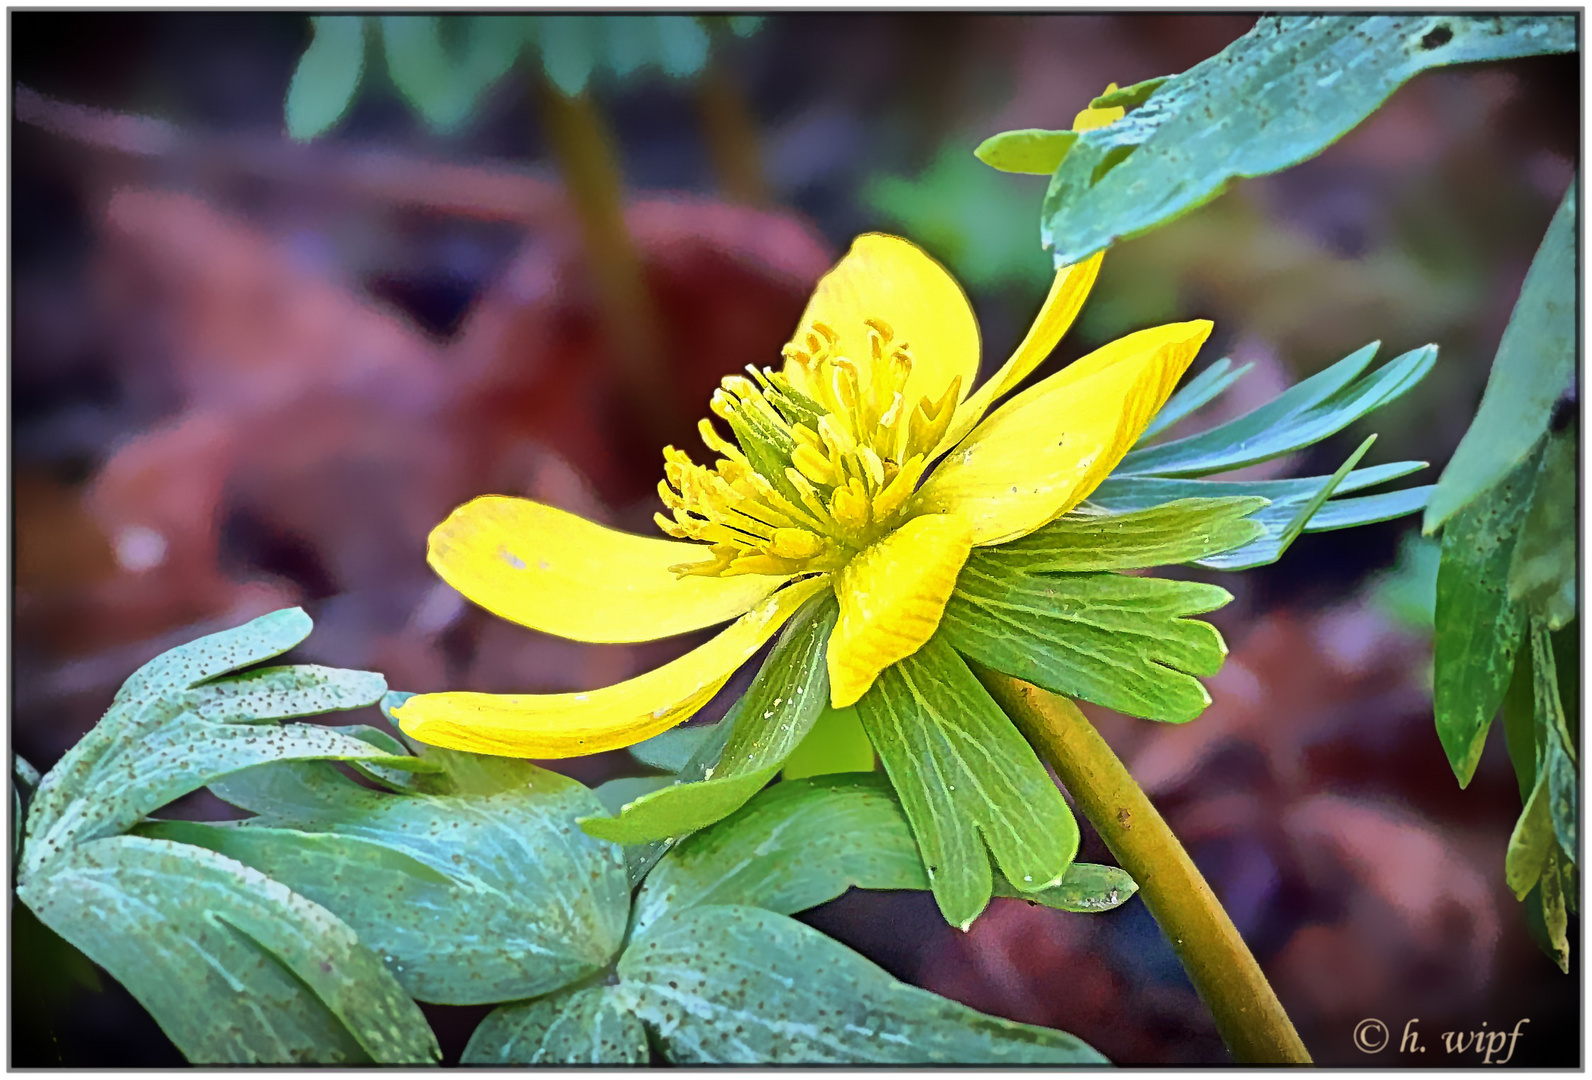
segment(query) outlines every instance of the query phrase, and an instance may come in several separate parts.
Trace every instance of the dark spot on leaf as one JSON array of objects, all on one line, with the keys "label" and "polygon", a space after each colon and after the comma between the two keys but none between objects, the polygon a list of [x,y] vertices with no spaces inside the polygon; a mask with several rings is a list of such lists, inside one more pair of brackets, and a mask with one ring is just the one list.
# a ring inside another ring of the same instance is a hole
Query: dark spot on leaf
[{"label": "dark spot on leaf", "polygon": [[1450,42],[1453,37],[1453,32],[1449,27],[1440,23],[1421,38],[1421,47],[1428,50],[1440,47]]}]

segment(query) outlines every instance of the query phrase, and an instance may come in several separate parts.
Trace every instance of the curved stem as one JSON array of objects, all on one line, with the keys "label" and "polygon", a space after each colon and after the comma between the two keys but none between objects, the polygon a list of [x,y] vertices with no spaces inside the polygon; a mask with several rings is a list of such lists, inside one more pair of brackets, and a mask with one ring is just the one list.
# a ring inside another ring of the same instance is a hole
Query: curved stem
[{"label": "curved stem", "polygon": [[1124,869],[1134,877],[1145,902],[1213,1016],[1219,1033],[1235,1059],[1245,1064],[1307,1064],[1312,1060],[1254,957],[1190,857],[1118,757],[1073,702],[987,669],[975,668],[986,687],[1056,773]]}]

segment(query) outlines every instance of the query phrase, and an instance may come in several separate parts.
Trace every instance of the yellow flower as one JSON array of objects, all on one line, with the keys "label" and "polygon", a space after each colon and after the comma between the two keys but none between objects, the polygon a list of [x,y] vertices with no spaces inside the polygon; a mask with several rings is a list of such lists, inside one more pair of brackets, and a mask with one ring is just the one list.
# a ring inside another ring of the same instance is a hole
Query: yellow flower
[{"label": "yellow flower", "polygon": [[395,712],[404,730],[424,743],[522,758],[575,756],[631,745],[685,721],[807,600],[832,588],[840,614],[826,651],[832,705],[855,703],[885,668],[913,653],[933,635],[970,550],[1024,536],[1077,506],[1111,471],[1161,407],[1212,328],[1203,320],[1136,332],[1090,354],[994,409],[990,408],[1048,355],[1073,320],[1096,276],[1101,256],[1061,270],[1030,332],[995,376],[969,395],[979,364],[979,331],[964,293],[942,266],[904,239],[869,233],[821,280],[784,355],[784,366],[726,378],[710,404],[733,438],[703,420],[701,438],[720,457],[708,468],[671,446],[660,491],[670,516],[657,515],[668,541],[618,532],[529,500],[487,496],[458,508],[430,537],[429,562],[450,585],[494,613],[537,630],[587,642],[644,642],[736,619],[714,639],[669,664],[622,683],[586,693],[509,695],[454,692],[414,696]]}]

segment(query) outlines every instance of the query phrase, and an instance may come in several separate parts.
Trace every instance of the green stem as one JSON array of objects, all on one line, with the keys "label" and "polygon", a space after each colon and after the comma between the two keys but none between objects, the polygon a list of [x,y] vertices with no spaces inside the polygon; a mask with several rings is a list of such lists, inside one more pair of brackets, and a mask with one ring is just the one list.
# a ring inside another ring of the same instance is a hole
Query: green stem
[{"label": "green stem", "polygon": [[1118,757],[1073,702],[981,667],[976,671],[987,688],[1065,785],[1118,861],[1139,885],[1140,894],[1213,1016],[1220,1034],[1235,1059],[1245,1064],[1307,1064],[1312,1060],[1254,957],[1190,857]]},{"label": "green stem", "polygon": [[600,112],[586,92],[572,99],[541,78],[536,80],[538,113],[580,225],[610,354],[628,400],[639,419],[660,442],[677,435],[679,404],[665,371],[660,318],[644,275],[640,255],[624,221],[622,180],[613,143]]},{"label": "green stem", "polygon": [[714,52],[698,83],[698,105],[710,158],[724,194],[732,201],[752,206],[768,206],[771,201],[768,186],[762,169],[756,126],[744,96]]}]

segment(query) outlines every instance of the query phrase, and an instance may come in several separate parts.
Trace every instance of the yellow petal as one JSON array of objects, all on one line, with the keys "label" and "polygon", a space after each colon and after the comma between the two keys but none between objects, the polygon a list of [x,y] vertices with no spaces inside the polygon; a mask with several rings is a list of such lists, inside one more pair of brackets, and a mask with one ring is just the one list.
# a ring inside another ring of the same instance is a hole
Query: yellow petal
[{"label": "yellow petal", "polygon": [[[958,375],[964,396],[975,380],[979,365],[979,330],[967,297],[955,279],[935,260],[905,239],[873,233],[858,236],[846,256],[821,279],[801,319],[793,342],[802,349],[812,324],[823,323],[839,336],[837,352],[862,367],[872,356],[867,320],[882,321],[891,328],[896,342],[906,341],[914,361],[903,395],[910,408],[925,396],[937,401]],[[784,371],[791,376],[796,362],[788,360]]]},{"label": "yellow petal", "polygon": [[[1086,109],[1076,114],[1072,130],[1077,132],[1081,132],[1109,125],[1125,115],[1126,109],[1120,106],[1097,109]],[[1114,83],[1107,89],[1115,89]]]},{"label": "yellow petal", "polygon": [[704,560],[709,552],[703,545],[643,537],[609,529],[558,509],[523,499],[487,495],[459,507],[429,535],[428,562],[449,585],[494,614],[537,630],[580,641],[615,643],[653,640],[720,623],[744,613],[788,578],[769,576],[676,576],[669,567]]},{"label": "yellow petal", "polygon": [[996,544],[1023,536],[1077,505],[1111,472],[1163,404],[1212,329],[1211,322],[1200,320],[1133,333],[1083,358],[1001,406],[941,463],[917,494],[910,509],[917,513],[957,513],[971,522],[975,546]]},{"label": "yellow petal", "polygon": [[839,574],[835,585],[841,611],[826,652],[833,707],[839,708],[856,703],[886,667],[911,655],[933,635],[972,546],[972,534],[967,522],[958,516],[933,514],[912,518],[898,530],[863,550]]},{"label": "yellow petal", "polygon": [[993,403],[1034,370],[1052,351],[1075,319],[1096,279],[1104,255],[1102,251],[1081,262],[1064,267],[1058,270],[1047,298],[1025,337],[1003,367],[957,408],[955,418],[935,452],[942,453],[966,436]]},{"label": "yellow petal", "polygon": [[805,601],[830,584],[825,576],[803,580],[770,596],[713,639],[672,662],[624,682],[590,692],[537,695],[501,695],[461,692],[416,695],[393,712],[404,732],[427,744],[477,753],[526,758],[559,758],[584,755],[628,746],[682,723],[711,699],[740,665],[752,656]]}]

